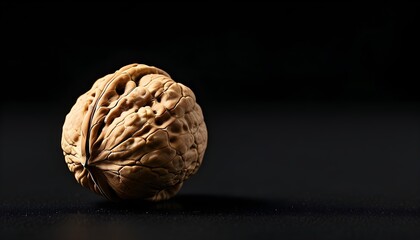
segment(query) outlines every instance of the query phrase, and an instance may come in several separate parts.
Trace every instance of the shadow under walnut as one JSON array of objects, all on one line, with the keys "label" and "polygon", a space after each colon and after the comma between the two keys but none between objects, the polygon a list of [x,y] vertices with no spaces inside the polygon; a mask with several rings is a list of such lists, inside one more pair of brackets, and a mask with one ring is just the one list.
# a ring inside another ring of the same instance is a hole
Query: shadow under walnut
[{"label": "shadow under walnut", "polygon": [[89,91],[79,97],[67,115],[62,130],[62,139],[61,144],[65,159],[70,171],[74,173],[76,180],[83,186],[112,200],[135,199],[143,199],[155,201],[169,199],[178,193],[182,186],[184,181],[197,172],[202,162],[207,145],[207,131],[202,112],[191,89],[180,83],[175,82],[167,73],[160,69],[142,64],[132,64],[123,67],[112,74],[107,75],[97,80]]}]

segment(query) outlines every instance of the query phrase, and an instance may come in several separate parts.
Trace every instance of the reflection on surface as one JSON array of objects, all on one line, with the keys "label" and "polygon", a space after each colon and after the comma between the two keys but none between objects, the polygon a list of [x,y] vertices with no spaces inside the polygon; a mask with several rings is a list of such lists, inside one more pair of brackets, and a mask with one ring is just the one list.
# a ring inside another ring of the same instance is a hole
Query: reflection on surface
[{"label": "reflection on surface", "polygon": [[[66,239],[99,239],[103,238],[110,239],[142,239],[142,237],[152,238],[168,236],[170,232],[175,233],[180,231],[186,234],[195,234],[203,228],[213,228],[220,224],[220,218],[224,216],[238,216],[253,212],[261,211],[267,206],[264,201],[255,199],[223,196],[187,195],[180,195],[166,201],[160,202],[135,201],[113,202],[106,201],[95,203],[92,209],[81,209],[76,212],[70,212],[57,223],[55,228],[51,233],[55,238]],[[225,226],[233,221],[226,219]],[[175,236],[175,238],[180,238],[183,236]],[[210,232],[210,235],[215,234]]]},{"label": "reflection on surface", "polygon": [[96,205],[99,208],[103,208],[112,211],[129,211],[133,213],[138,213],[146,211],[166,211],[174,213],[181,212],[184,214],[192,213],[197,214],[201,213],[205,214],[220,213],[239,213],[249,211],[255,211],[262,210],[263,208],[268,206],[268,202],[261,199],[244,198],[240,197],[209,195],[180,195],[168,200],[160,202],[136,201],[112,202],[101,202]]}]

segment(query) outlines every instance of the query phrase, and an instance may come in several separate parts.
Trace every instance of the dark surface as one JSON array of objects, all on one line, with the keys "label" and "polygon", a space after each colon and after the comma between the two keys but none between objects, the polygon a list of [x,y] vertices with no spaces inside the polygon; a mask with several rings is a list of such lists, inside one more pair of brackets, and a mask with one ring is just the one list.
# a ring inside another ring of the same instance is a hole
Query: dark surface
[{"label": "dark surface", "polygon": [[183,195],[175,198],[167,203],[153,204],[118,205],[101,202],[61,202],[15,203],[4,212],[8,219],[8,225],[15,227],[2,229],[5,233],[16,238],[43,239],[47,238],[64,239],[90,239],[94,238],[117,239],[167,239],[190,239],[194,238],[207,239],[252,239],[256,238],[269,239],[277,238],[298,239],[418,239],[419,235],[418,225],[419,221],[419,211],[401,206],[397,208],[377,207],[368,208],[307,201],[266,201],[242,198],[210,196],[195,196]]},{"label": "dark surface", "polygon": [[[85,3],[61,5],[50,3],[13,3],[1,2],[0,6],[2,90],[0,124],[0,239],[307,239],[420,239],[420,86],[418,66],[418,4],[360,4],[320,2],[312,3],[243,3],[235,5],[176,3],[137,4],[119,3]],[[96,79],[132,62],[154,65],[170,73],[174,79],[192,88],[204,113],[209,132],[209,143],[202,167],[185,185],[175,198],[161,203],[132,202],[112,203],[79,186],[67,168],[60,148],[61,128],[65,117],[78,96],[86,91]]]}]

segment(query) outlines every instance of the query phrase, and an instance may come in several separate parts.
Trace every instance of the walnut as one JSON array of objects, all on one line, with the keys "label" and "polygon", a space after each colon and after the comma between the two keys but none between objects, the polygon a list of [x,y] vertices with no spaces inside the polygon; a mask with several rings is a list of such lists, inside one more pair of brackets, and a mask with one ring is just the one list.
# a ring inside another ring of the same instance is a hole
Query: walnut
[{"label": "walnut", "polygon": [[61,145],[67,166],[81,185],[111,200],[140,199],[155,201],[169,199],[178,193],[182,186],[184,181],[197,172],[202,162],[207,145],[207,130],[201,107],[196,102],[196,98],[191,89],[171,79],[168,73],[158,68],[141,64],[130,64],[97,80],[89,91],[80,96],[65,118],[62,130],[62,136]]}]

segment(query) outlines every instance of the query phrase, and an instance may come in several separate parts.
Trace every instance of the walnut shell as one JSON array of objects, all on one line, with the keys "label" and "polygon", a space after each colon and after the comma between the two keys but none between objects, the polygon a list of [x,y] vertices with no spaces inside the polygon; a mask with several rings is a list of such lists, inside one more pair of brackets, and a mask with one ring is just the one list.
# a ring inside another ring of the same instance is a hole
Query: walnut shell
[{"label": "walnut shell", "polygon": [[74,105],[66,116],[62,131],[61,145],[66,163],[78,182],[85,187],[112,200],[131,199],[143,199],[155,201],[169,199],[178,193],[182,186],[184,181],[197,172],[202,162],[207,145],[207,130],[201,107],[196,102],[196,98],[191,89],[174,81],[164,70],[142,64],[130,64],[97,80],[89,91],[79,97]]}]

